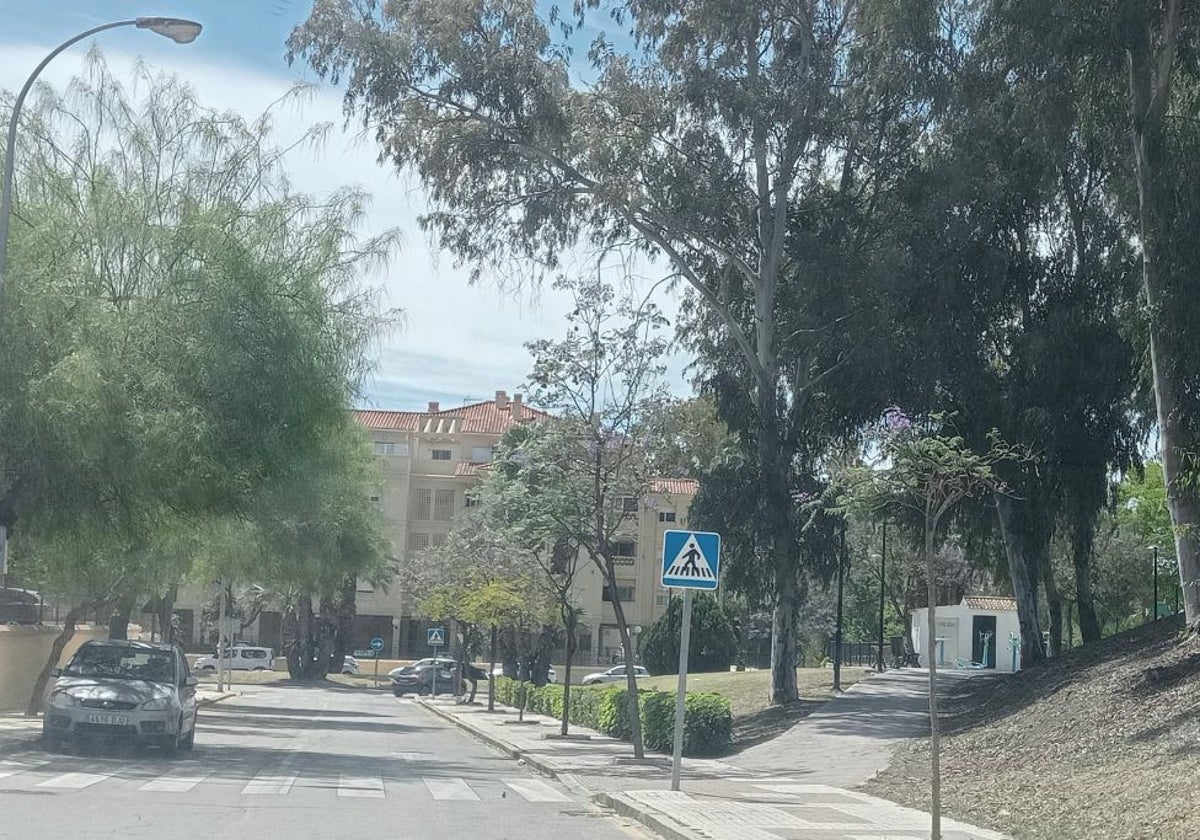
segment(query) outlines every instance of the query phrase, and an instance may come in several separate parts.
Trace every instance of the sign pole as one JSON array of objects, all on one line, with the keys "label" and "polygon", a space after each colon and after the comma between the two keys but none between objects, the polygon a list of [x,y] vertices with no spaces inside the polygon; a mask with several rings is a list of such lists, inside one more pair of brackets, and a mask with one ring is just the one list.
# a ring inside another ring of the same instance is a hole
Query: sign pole
[{"label": "sign pole", "polygon": [[224,692],[225,626],[226,622],[225,611],[226,606],[225,601],[226,592],[223,581],[219,581],[219,607],[218,630],[218,666],[217,670],[218,680],[218,692]]},{"label": "sign pole", "polygon": [[435,699],[437,695],[436,686],[437,688],[437,681],[438,657],[439,645],[435,644],[433,645],[434,653],[434,662],[432,668],[432,680],[431,699]]},{"label": "sign pole", "polygon": [[684,590],[680,644],[680,653],[674,726],[674,737],[671,782],[671,791],[680,791],[681,770],[686,696],[687,671],[689,648],[693,590],[689,588]]}]

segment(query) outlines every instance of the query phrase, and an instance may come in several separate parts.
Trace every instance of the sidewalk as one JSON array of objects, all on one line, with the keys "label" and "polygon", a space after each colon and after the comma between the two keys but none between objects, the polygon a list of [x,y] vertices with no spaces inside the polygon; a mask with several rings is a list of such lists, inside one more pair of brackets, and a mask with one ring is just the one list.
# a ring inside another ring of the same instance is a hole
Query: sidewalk
[{"label": "sidewalk", "polygon": [[[855,698],[834,718],[823,709],[825,720],[811,730],[823,740],[819,754],[809,757],[791,751],[814,738],[795,731],[803,722],[780,738],[725,760],[684,758],[681,791],[670,791],[670,757],[650,753],[644,762],[634,763],[630,745],[572,725],[572,734],[592,736],[587,740],[563,740],[545,736],[558,734],[558,722],[538,715],[526,715],[526,723],[517,723],[513,709],[487,713],[485,704],[464,707],[445,700],[420,702],[433,712],[599,804],[639,822],[668,840],[920,840],[929,836],[929,815],[847,788],[858,782],[844,780],[861,775],[878,759],[879,751],[864,744],[875,739],[873,733],[854,734],[852,720],[875,726],[861,716],[896,689],[903,696],[915,684],[902,680],[898,687],[880,685],[884,696]],[[1002,834],[943,819],[943,840],[1006,840]],[[880,726],[881,742],[900,737],[917,723],[909,718],[907,698],[891,722]],[[844,772],[838,767],[844,756],[834,749],[833,738],[863,738],[846,757],[855,770]],[[741,757],[754,752],[747,764]]]},{"label": "sidewalk", "polygon": [[[30,717],[17,713],[0,714],[0,755],[29,747],[40,740],[42,723],[41,716]],[[236,696],[236,692],[231,691],[223,692],[201,685],[197,690],[197,705],[203,707]]]}]

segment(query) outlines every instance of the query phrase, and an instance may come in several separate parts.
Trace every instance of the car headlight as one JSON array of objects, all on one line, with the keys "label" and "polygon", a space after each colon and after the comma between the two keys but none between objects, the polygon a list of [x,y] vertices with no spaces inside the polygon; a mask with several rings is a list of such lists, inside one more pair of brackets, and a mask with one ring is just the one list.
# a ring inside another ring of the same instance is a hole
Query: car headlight
[{"label": "car headlight", "polygon": [[145,711],[163,711],[169,709],[169,698],[163,697],[149,700],[142,705],[142,709]]},{"label": "car headlight", "polygon": [[50,703],[51,707],[60,708],[68,708],[78,705],[78,699],[66,691],[57,691],[52,694],[50,698]]}]

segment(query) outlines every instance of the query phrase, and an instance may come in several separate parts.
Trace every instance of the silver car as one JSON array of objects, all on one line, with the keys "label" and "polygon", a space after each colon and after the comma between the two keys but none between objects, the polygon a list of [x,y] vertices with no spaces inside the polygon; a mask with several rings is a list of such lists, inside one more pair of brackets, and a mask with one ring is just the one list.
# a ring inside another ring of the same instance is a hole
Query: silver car
[{"label": "silver car", "polygon": [[81,645],[66,667],[52,672],[58,679],[50,695],[43,721],[43,743],[50,749],[61,746],[70,739],[85,736],[128,739],[159,746],[172,753],[193,748],[196,716],[195,678],[190,674],[186,660],[178,649],[168,644],[113,640],[92,640]]}]

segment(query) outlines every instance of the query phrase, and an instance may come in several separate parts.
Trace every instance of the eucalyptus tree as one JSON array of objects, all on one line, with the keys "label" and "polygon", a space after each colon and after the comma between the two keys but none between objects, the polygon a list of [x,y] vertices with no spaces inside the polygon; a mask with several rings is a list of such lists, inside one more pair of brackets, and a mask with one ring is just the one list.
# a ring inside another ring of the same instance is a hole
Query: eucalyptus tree
[{"label": "eucalyptus tree", "polygon": [[[773,652],[773,697],[778,703],[796,699],[794,617],[800,592],[790,497],[795,451],[786,427],[802,422],[807,392],[832,372],[807,355],[785,356],[780,321],[782,281],[790,270],[786,244],[798,200],[813,180],[892,145],[905,132],[900,90],[880,98],[880,86],[867,87],[856,116],[847,115],[845,93],[856,92],[857,46],[872,32],[875,4],[817,0],[793,6],[740,0],[636,0],[626,3],[579,0],[573,22],[535,5],[504,0],[412,0],[383,4],[366,0],[317,0],[309,18],[289,39],[289,56],[304,59],[322,78],[347,82],[346,113],[375,135],[384,162],[419,176],[432,207],[422,221],[433,237],[477,277],[543,277],[575,248],[628,249],[653,256],[713,314],[744,375],[737,377],[753,419],[744,431],[750,456],[759,466],[763,529],[758,542],[770,568],[778,645]],[[573,58],[584,27],[611,10],[613,38],[599,37],[588,52],[590,68]],[[847,128],[865,122],[873,128],[844,143]]]},{"label": "eucalyptus tree", "polygon": [[[186,84],[140,65],[135,88],[126,90],[94,53],[87,73],[61,94],[43,86],[30,104],[16,163],[18,187],[4,305],[0,310],[0,461],[3,501],[38,539],[52,540],[55,527],[110,529],[128,550],[108,570],[122,602],[164,594],[187,570],[192,554],[171,550],[216,521],[253,524],[257,543],[277,544],[308,527],[331,561],[348,558],[347,572],[383,564],[376,528],[363,526],[368,515],[366,443],[350,429],[347,408],[367,367],[365,348],[386,320],[360,278],[388,257],[394,237],[358,238],[366,197],[352,189],[318,200],[291,191],[284,168],[288,150],[272,137],[270,112],[253,121],[205,108]],[[296,488],[308,482],[337,487],[338,499],[297,503]],[[66,579],[52,564],[68,554],[33,548],[46,581]],[[274,562],[275,580],[306,580],[326,587],[332,574],[302,575]],[[108,598],[104,586],[80,599]],[[108,563],[114,552],[101,552],[96,561]],[[315,129],[301,143],[320,139]]]}]

